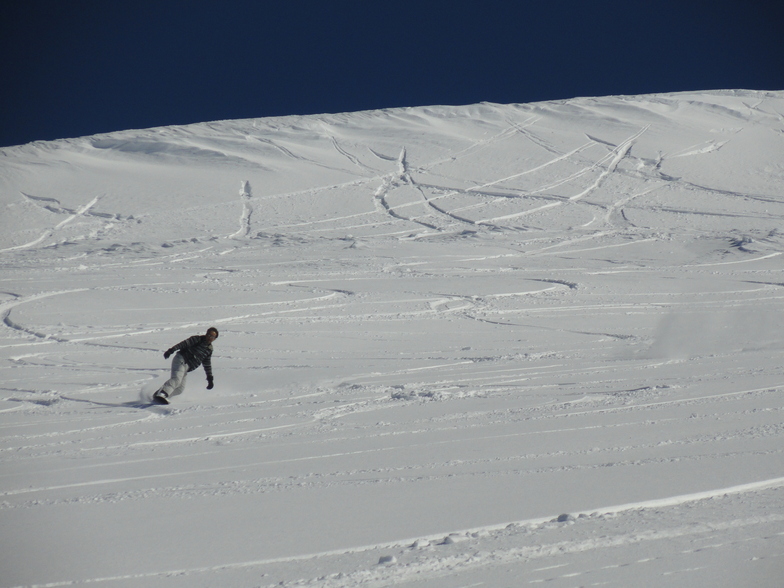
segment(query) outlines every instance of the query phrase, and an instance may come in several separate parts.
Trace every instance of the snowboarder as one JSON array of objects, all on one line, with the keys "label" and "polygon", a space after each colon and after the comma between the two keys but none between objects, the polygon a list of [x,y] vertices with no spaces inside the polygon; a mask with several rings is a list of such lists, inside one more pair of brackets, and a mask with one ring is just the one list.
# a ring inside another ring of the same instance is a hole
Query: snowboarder
[{"label": "snowboarder", "polygon": [[207,390],[212,389],[214,384],[211,366],[211,356],[213,351],[212,342],[218,338],[218,330],[214,327],[210,327],[204,335],[196,335],[182,341],[164,352],[164,358],[168,359],[174,352],[178,352],[172,361],[171,372],[171,377],[153,396],[154,402],[168,404],[169,398],[181,394],[185,387],[187,373],[203,365],[207,378]]}]

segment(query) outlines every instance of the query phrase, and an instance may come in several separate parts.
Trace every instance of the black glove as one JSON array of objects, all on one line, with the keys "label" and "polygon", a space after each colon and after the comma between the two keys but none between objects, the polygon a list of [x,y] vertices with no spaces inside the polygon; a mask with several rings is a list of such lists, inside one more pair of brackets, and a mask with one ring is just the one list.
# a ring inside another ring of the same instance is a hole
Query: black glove
[{"label": "black glove", "polygon": [[214,385],[213,379],[212,377],[208,377],[207,380],[208,383],[207,388],[209,390],[213,389]]},{"label": "black glove", "polygon": [[172,349],[168,349],[168,350],[164,352],[164,358],[167,359],[170,357],[173,352]]}]

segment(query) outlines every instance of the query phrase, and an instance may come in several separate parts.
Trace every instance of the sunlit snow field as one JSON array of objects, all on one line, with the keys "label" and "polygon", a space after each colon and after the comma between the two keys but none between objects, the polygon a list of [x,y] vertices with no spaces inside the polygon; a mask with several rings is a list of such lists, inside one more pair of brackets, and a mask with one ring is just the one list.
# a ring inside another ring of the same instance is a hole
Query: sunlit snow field
[{"label": "sunlit snow field", "polygon": [[[578,99],[534,104],[415,108],[332,115],[229,121],[116,133],[0,149],[0,586],[256,587],[677,586],[780,586],[784,575],[784,367],[784,92],[719,91],[702,93]],[[212,325],[221,330],[213,358],[216,388],[208,392],[203,369],[190,373],[187,388],[169,407],[149,406],[149,396],[169,374],[162,351]]]}]

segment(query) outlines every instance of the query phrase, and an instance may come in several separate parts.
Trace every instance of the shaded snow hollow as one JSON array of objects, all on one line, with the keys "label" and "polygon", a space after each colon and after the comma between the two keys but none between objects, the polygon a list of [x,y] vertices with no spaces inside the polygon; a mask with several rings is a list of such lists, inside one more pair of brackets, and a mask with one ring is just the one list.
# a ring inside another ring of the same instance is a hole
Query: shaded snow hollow
[{"label": "shaded snow hollow", "polygon": [[[0,428],[0,586],[498,586],[779,586],[784,570],[782,375],[784,274],[784,92],[721,91],[713,92],[578,99],[534,104],[415,108],[333,115],[229,121],[116,133],[0,149]],[[165,408],[147,403],[168,372],[162,351],[213,324],[221,330],[213,359],[216,387],[207,392],[202,369],[190,374],[186,393]]]}]

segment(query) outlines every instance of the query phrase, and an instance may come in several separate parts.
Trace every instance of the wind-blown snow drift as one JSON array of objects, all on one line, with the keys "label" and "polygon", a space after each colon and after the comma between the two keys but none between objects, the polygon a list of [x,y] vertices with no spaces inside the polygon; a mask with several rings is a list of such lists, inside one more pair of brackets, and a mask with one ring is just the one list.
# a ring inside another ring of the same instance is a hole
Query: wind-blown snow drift
[{"label": "wind-blown snow drift", "polygon": [[[627,586],[776,586],[784,573],[782,375],[784,272],[784,92],[724,91],[630,97],[587,98],[534,104],[415,108],[345,114],[232,121],[124,132],[0,149],[0,374],[0,585],[245,586],[466,586],[611,584]],[[168,407],[148,407],[146,397],[168,373],[161,351],[213,324],[221,330],[213,360],[216,388],[206,392],[202,370],[190,374],[187,392]]]}]

